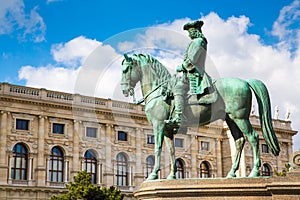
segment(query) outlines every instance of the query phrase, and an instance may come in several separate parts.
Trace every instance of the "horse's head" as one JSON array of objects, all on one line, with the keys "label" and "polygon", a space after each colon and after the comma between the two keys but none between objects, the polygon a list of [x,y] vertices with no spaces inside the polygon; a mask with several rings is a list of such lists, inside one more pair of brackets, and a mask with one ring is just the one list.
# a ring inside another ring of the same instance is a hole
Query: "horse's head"
[{"label": "horse's head", "polygon": [[127,97],[128,95],[132,96],[134,93],[134,87],[135,87],[137,82],[140,81],[141,77],[141,73],[139,72],[138,63],[136,60],[126,54],[124,54],[125,59],[122,62],[122,78],[121,83],[123,94]]}]

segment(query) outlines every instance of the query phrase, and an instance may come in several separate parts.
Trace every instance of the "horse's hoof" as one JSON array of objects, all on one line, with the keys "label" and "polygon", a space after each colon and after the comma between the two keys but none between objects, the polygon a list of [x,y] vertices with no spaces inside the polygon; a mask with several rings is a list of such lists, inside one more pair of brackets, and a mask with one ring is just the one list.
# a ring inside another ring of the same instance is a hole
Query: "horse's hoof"
[{"label": "horse's hoof", "polygon": [[227,178],[235,178],[236,176],[236,174],[232,172],[229,172],[226,177]]},{"label": "horse's hoof", "polygon": [[255,178],[260,176],[260,174],[258,170],[254,169],[252,169],[252,170],[248,177],[251,178]]},{"label": "horse's hoof", "polygon": [[155,173],[151,173],[146,180],[147,181],[155,180],[158,179],[158,175]]},{"label": "horse's hoof", "polygon": [[176,178],[176,176],[172,174],[169,174],[171,175],[167,175],[169,176],[165,179],[170,180],[175,180]]}]

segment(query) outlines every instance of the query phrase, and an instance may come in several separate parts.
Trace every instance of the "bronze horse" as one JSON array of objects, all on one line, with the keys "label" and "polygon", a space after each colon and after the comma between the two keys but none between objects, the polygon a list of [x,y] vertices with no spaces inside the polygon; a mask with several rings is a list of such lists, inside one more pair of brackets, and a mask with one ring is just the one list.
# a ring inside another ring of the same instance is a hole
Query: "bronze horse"
[{"label": "bronze horse", "polygon": [[[210,105],[187,105],[184,110],[184,115],[186,116],[189,126],[199,126],[208,124],[216,120],[221,119],[225,120],[235,141],[236,152],[231,169],[228,173],[227,177],[236,177],[235,173],[239,166],[241,153],[245,143],[245,137],[247,138],[253,149],[254,166],[249,177],[255,177],[259,176],[259,168],[261,165],[259,147],[259,136],[250,123],[249,118],[251,110],[252,98],[252,90],[256,96],[259,108],[259,113],[263,135],[265,140],[271,151],[275,156],[279,155],[280,149],[277,138],[273,129],[271,116],[269,95],[266,86],[259,80],[243,80],[235,78],[223,78],[216,80],[214,84],[219,96],[216,102]],[[171,76],[167,69],[156,59],[149,55],[145,54],[135,54],[130,57],[125,54],[125,58],[122,63],[122,91],[125,96],[133,95],[133,89],[138,81],[140,81],[145,104],[145,112],[147,117],[153,128],[155,139],[155,163],[154,168],[147,180],[157,179],[160,168],[160,159],[163,142],[164,139],[170,155],[171,172],[166,179],[175,179],[176,168],[175,161],[175,151],[173,139],[173,133],[166,133],[164,121],[168,119],[171,113],[172,104],[165,100],[161,89],[171,80]]]}]

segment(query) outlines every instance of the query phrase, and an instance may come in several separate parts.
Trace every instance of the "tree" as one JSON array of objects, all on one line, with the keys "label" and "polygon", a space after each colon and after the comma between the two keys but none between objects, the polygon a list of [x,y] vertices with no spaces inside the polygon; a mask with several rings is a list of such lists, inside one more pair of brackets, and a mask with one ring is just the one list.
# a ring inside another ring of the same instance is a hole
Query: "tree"
[{"label": "tree", "polygon": [[52,195],[51,200],[76,200],[80,199],[85,200],[107,200],[112,199],[121,200],[124,198],[120,191],[114,187],[113,186],[108,189],[104,187],[100,187],[92,184],[91,181],[91,176],[85,171],[80,171],[74,178],[74,182],[72,182],[68,185],[65,187],[69,190],[66,194],[58,196],[53,196]]}]

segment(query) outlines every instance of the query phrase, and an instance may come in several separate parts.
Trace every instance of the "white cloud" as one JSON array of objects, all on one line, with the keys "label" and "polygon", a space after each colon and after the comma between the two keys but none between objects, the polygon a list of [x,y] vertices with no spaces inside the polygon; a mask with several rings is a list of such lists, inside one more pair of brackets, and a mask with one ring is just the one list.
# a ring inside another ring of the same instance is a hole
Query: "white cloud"
[{"label": "white cloud", "polygon": [[71,69],[49,65],[48,66],[42,67],[24,66],[20,69],[19,74],[19,79],[26,80],[26,85],[33,87],[50,89],[52,90],[66,92],[73,92],[74,90],[74,86],[79,69],[75,69],[71,68]]},{"label": "white cloud", "polygon": [[25,6],[23,0],[5,0],[1,2],[0,11],[0,34],[16,34],[20,40],[31,40],[35,42],[40,42],[45,40],[45,36],[46,26],[44,22],[42,17],[37,13],[38,7],[35,7],[28,13],[25,12]]},{"label": "white cloud", "polygon": [[284,48],[289,50],[293,50],[296,48],[300,49],[299,48],[299,35],[298,37],[299,30],[298,30],[293,27],[297,27],[300,22],[300,1],[298,0],[294,0],[291,4],[282,8],[280,12],[279,16],[275,22],[274,21],[272,33],[273,35],[278,37],[280,41],[278,44],[279,49],[280,48]]},{"label": "white cloud", "polygon": [[[46,88],[50,90],[55,90],[73,93],[77,93],[94,96],[95,95],[106,97],[102,95],[111,96],[113,95],[111,80],[114,84],[118,82],[119,76],[109,75],[108,76],[107,71],[115,70],[120,68],[120,62],[113,62],[120,57],[110,45],[104,45],[98,41],[79,36],[80,37],[75,38],[68,42],[59,44],[53,45],[51,51],[55,64],[49,64],[45,66],[23,66],[19,72],[19,80],[25,80],[27,86],[42,88]],[[97,85],[101,82],[105,87]],[[97,88],[100,88],[101,90],[97,92]]]},{"label": "white cloud", "polygon": [[55,2],[64,1],[62,0],[47,0],[47,4],[53,3]]},{"label": "white cloud", "polygon": [[75,67],[81,65],[84,61],[101,43],[95,40],[88,39],[82,36],[80,36],[73,39],[66,43],[62,43],[53,45],[51,51],[51,53],[53,57],[56,62],[61,63],[67,66],[70,66]]}]

